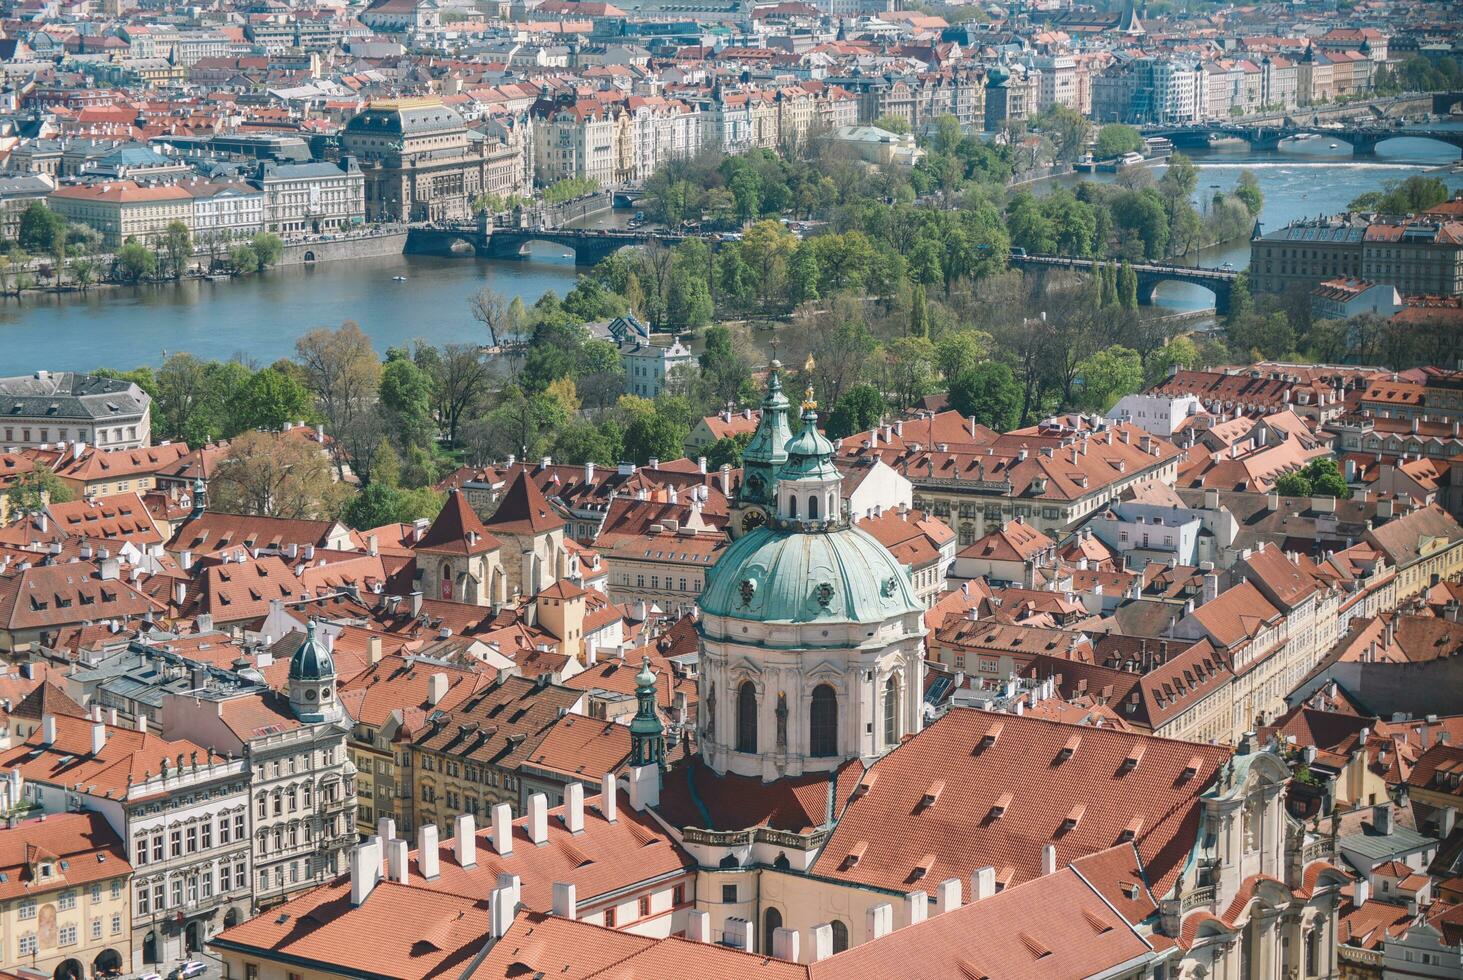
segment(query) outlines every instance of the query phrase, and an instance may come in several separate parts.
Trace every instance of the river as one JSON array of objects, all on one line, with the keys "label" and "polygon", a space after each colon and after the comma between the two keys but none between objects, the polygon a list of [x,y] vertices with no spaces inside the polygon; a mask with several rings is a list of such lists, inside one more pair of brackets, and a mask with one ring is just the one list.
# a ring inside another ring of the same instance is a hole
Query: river
[{"label": "river", "polygon": [[[487,341],[484,330],[468,315],[469,298],[485,286],[530,304],[550,288],[562,294],[573,286],[577,270],[559,249],[541,247],[531,262],[402,256],[272,270],[263,275],[236,280],[92,290],[86,297],[33,295],[0,301],[0,376],[43,369],[68,370],[160,364],[165,352],[188,351],[205,358],[241,357],[261,365],[292,354],[295,338],[310,329],[355,320],[371,337],[378,352],[420,338],[432,343]],[[1265,195],[1262,224],[1269,230],[1297,217],[1342,209],[1356,195],[1457,160],[1458,150],[1441,144],[1405,138],[1385,144],[1377,156],[1353,161],[1345,147],[1332,151],[1323,137],[1281,152],[1213,151],[1194,155],[1200,169],[1199,196],[1211,196],[1213,184],[1229,190],[1242,169],[1253,170]],[[1172,310],[1195,310],[1213,305],[1210,293],[1198,287],[1167,283],[1159,289],[1159,305]],[[1248,242],[1241,241],[1205,251],[1200,264],[1218,266],[1227,261],[1242,269],[1248,262]],[[1453,189],[1463,187],[1463,175],[1452,173],[1444,177]],[[626,215],[604,216],[594,224],[621,223]],[[1073,178],[1059,178],[1046,186],[1073,182]]]}]

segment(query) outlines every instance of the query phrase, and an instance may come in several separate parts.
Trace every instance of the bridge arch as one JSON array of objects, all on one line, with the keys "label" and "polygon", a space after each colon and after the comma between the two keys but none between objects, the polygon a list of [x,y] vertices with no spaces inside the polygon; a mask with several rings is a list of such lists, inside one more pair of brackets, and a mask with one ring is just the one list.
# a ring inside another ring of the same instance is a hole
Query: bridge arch
[{"label": "bridge arch", "polygon": [[1410,133],[1405,130],[1397,130],[1388,135],[1380,137],[1371,143],[1372,152],[1379,152],[1380,148],[1399,139],[1412,139],[1452,147],[1463,157],[1463,131],[1455,134],[1446,131],[1422,133]]},{"label": "bridge arch", "polygon": [[[1139,280],[1139,305],[1158,305],[1168,295],[1189,290],[1198,290],[1209,295],[1211,299],[1208,305],[1218,310],[1219,304],[1219,290],[1212,285],[1199,283],[1188,280],[1155,276],[1149,281]],[[1227,312],[1228,294],[1226,289],[1225,296],[1226,310],[1221,312]]]}]

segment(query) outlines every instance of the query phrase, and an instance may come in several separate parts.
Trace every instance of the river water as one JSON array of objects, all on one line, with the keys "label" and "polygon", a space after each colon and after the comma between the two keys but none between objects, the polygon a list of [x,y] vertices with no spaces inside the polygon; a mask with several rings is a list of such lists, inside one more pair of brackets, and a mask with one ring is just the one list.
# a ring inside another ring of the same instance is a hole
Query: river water
[{"label": "river water", "polygon": [[[276,270],[247,279],[94,290],[87,296],[34,296],[0,301],[0,376],[41,369],[70,370],[159,364],[167,352],[188,351],[205,358],[241,357],[260,365],[291,354],[296,337],[313,328],[354,320],[371,336],[378,352],[420,338],[432,343],[487,341],[486,334],[468,313],[469,298],[484,286],[531,304],[549,288],[564,294],[575,283],[576,268],[560,249],[539,247],[530,262],[399,256]],[[1377,156],[1353,161],[1344,145],[1333,152],[1324,137],[1276,153],[1212,151],[1194,155],[1200,168],[1199,197],[1212,196],[1212,184],[1228,190],[1244,168],[1254,172],[1264,193],[1263,226],[1270,230],[1298,217],[1340,210],[1356,195],[1457,160],[1457,149],[1428,141],[1401,139],[1385,144]],[[1159,305],[1176,311],[1211,307],[1212,296],[1200,287],[1166,283],[1159,291]],[[1216,267],[1227,261],[1242,269],[1248,262],[1248,242],[1242,241],[1205,251],[1199,263]],[[602,216],[595,224],[622,224],[625,214]],[[1463,173],[1444,176],[1451,188],[1463,188]],[[1072,177],[1046,183],[1046,187],[1073,182]]]}]

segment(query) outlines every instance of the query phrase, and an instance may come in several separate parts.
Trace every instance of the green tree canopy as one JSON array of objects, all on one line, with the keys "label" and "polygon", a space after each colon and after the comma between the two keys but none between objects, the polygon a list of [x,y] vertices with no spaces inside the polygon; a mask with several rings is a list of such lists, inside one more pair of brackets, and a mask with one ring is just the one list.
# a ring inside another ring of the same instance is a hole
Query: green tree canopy
[{"label": "green tree canopy", "polygon": [[867,383],[858,383],[847,389],[841,396],[827,419],[826,430],[829,439],[839,439],[872,428],[888,410],[887,404],[877,388]]},{"label": "green tree canopy", "polygon": [[1107,124],[1100,129],[1096,138],[1094,154],[1097,159],[1109,159],[1121,156],[1126,153],[1142,151],[1144,144],[1143,138],[1136,128],[1122,124]]},{"label": "green tree canopy", "polygon": [[978,422],[1000,432],[1014,428],[1021,407],[1022,391],[1010,369],[1004,364],[987,361],[961,373],[951,385],[948,397],[950,407],[966,417],[972,417]]}]

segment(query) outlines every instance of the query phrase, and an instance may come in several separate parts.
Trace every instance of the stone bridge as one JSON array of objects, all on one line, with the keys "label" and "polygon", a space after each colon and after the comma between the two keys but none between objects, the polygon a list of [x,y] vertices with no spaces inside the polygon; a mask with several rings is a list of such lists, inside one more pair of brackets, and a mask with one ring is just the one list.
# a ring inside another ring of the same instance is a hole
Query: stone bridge
[{"label": "stone bridge", "polygon": [[[1232,289],[1238,275],[1234,270],[1147,263],[1130,264],[1137,277],[1139,304],[1152,305],[1156,288],[1163,282],[1173,281],[1195,284],[1210,290],[1215,296],[1215,312],[1222,316],[1229,312]],[[1014,255],[1010,257],[1010,265],[1024,270],[1063,269],[1088,271],[1103,263],[1096,260],[1046,255]]]},{"label": "stone bridge", "polygon": [[597,229],[553,228],[527,229],[477,224],[451,225],[434,224],[411,226],[406,251],[421,254],[450,255],[470,251],[483,258],[502,259],[526,259],[530,243],[541,242],[563,247],[573,253],[576,266],[594,266],[622,247],[647,245],[656,241],[668,246],[679,244],[687,236],[655,231],[628,231]]},{"label": "stone bridge", "polygon": [[1287,122],[1283,124],[1249,125],[1220,124],[1173,127],[1152,127],[1143,129],[1144,135],[1168,137],[1179,148],[1205,146],[1211,135],[1235,137],[1245,140],[1255,149],[1275,149],[1282,140],[1305,134],[1311,134],[1350,146],[1354,155],[1373,155],[1381,143],[1397,138],[1420,138],[1445,143],[1463,150],[1463,131],[1423,126],[1405,128],[1393,126],[1372,126],[1356,124],[1343,124],[1338,128],[1306,123]]}]

